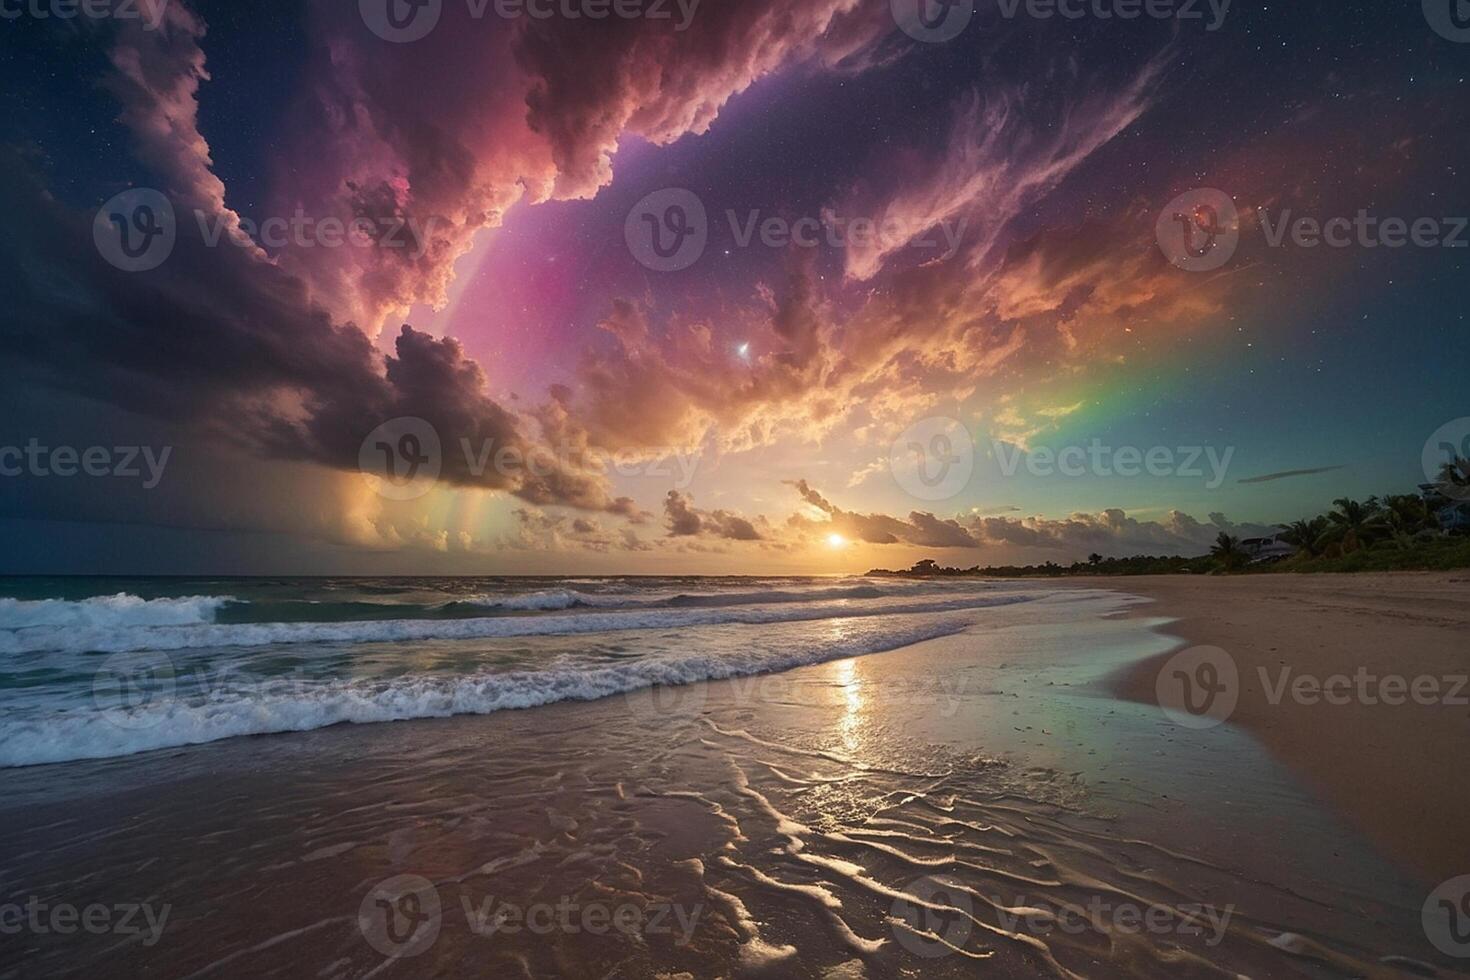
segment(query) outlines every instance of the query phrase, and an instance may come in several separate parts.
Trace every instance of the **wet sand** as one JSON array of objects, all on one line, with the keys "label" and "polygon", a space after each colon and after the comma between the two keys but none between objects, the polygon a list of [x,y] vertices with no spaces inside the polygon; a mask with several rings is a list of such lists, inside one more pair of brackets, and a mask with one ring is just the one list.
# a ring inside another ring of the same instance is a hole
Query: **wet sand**
[{"label": "wet sand", "polygon": [[[1275,575],[1221,578],[1159,577],[1113,579],[1114,586],[1158,600],[1146,613],[1178,619],[1165,628],[1192,643],[1224,648],[1240,667],[1240,700],[1229,721],[1248,730],[1315,792],[1369,835],[1382,849],[1432,884],[1470,871],[1470,840],[1463,817],[1470,812],[1470,686],[1462,682],[1470,672],[1470,572],[1354,575]],[[1146,703],[1157,703],[1156,680],[1169,655],[1160,655],[1123,670],[1116,681],[1120,695]],[[1301,674],[1322,680],[1339,677],[1331,687],[1334,696],[1293,697],[1290,686],[1276,704],[1271,702],[1287,667],[1292,686]],[[1365,678],[1405,677],[1406,696],[1371,680],[1364,687],[1355,679],[1361,669]],[[1411,687],[1416,678],[1434,678],[1435,696],[1425,680],[1418,700]]]},{"label": "wet sand", "polygon": [[118,759],[0,772],[0,903],[168,905],[162,935],[28,931],[0,942],[0,977],[83,972],[179,977],[556,976],[652,977],[1129,976],[1397,976],[1412,961],[1420,975],[1450,975],[1457,963],[1430,948],[1418,924],[1424,889],[1381,857],[1237,727],[1183,731],[1154,707],[1115,699],[1107,680],[1126,664],[1176,648],[1151,607],[1115,594],[1073,592],[983,615],[973,632],[763,677],[704,683],[483,716],[355,726],[227,741]]}]

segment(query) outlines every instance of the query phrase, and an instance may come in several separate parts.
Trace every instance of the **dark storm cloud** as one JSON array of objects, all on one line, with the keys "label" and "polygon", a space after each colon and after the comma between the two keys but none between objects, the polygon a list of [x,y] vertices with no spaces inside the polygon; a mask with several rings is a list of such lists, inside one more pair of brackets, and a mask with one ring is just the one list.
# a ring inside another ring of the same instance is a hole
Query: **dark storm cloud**
[{"label": "dark storm cloud", "polygon": [[[312,301],[301,281],[248,251],[227,243],[209,247],[189,220],[178,221],[178,240],[164,267],[144,272],[126,273],[106,263],[92,243],[91,216],[66,209],[51,198],[11,156],[12,180],[0,188],[0,205],[9,219],[0,230],[0,262],[17,273],[0,338],[0,352],[36,382],[109,402],[141,415],[191,423],[197,430],[277,458],[309,461],[344,470],[356,469],[362,440],[379,424],[410,415],[433,424],[444,446],[442,479],[458,485],[507,490],[530,501],[637,515],[631,500],[610,498],[601,474],[581,471],[539,447],[518,418],[488,396],[483,370],[451,339],[436,339],[405,326],[397,338],[394,355],[385,357],[353,326],[338,326]],[[477,467],[462,445],[510,450],[544,460],[542,467]]]}]

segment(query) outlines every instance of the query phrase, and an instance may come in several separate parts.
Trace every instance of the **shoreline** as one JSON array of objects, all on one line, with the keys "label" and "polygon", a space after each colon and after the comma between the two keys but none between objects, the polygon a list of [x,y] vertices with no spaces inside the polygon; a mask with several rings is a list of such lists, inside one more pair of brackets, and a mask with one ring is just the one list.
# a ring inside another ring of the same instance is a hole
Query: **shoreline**
[{"label": "shoreline", "polygon": [[[1117,589],[1079,589],[986,608],[966,630],[876,653],[751,675],[496,712],[238,738],[111,759],[0,771],[1,812],[15,831],[0,850],[10,900],[68,904],[93,895],[166,904],[170,923],[153,944],[40,932],[0,954],[0,974],[108,969],[174,975],[370,975],[411,954],[388,928],[383,897],[410,882],[430,923],[423,950],[394,973],[453,973],[471,965],[503,975],[717,976],[769,972],[854,979],[907,974],[968,977],[982,958],[1001,976],[1076,975],[1278,975],[1305,959],[1335,964],[1343,975],[1382,976],[1389,956],[1450,965],[1426,946],[1418,921],[1424,890],[1299,781],[1245,730],[1228,725],[1193,733],[1107,690],[1116,671],[1177,646],[1156,603]],[[669,909],[686,913],[687,933],[496,932],[487,926],[498,902],[501,909],[633,910],[635,922],[667,921]],[[1119,914],[1059,930],[1057,917],[1106,906]],[[1201,908],[1221,913],[1209,937],[1188,927]],[[1136,930],[1146,909],[1172,909],[1147,936]]]},{"label": "shoreline", "polygon": [[[1129,615],[1156,615],[1174,620],[1162,630],[1181,639],[1181,647],[1210,646],[1224,649],[1239,667],[1239,701],[1227,721],[1249,733],[1301,780],[1304,786],[1341,814],[1389,857],[1430,885],[1470,869],[1470,841],[1455,830],[1470,805],[1470,780],[1458,771],[1470,751],[1470,687],[1459,680],[1470,673],[1464,642],[1470,634],[1470,573],[1443,572],[1341,575],[1275,575],[1267,577],[1138,577],[1123,588],[1154,603]],[[1157,706],[1159,672],[1174,654],[1166,652],[1114,672],[1107,686],[1120,699]],[[1404,677],[1407,693],[1399,696],[1392,677]]]}]

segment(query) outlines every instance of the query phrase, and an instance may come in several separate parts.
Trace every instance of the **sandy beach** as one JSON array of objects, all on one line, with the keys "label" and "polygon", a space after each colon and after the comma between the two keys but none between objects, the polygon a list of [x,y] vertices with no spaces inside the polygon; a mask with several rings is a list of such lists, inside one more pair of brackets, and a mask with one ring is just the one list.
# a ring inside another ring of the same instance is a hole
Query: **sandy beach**
[{"label": "sandy beach", "polygon": [[[1470,812],[1470,777],[1465,776],[1465,760],[1470,757],[1470,646],[1470,573],[1385,575],[1274,575],[1224,578],[1154,577],[1110,581],[1119,588],[1157,600],[1145,613],[1176,619],[1165,629],[1192,644],[1221,647],[1239,664],[1239,701],[1229,720],[1250,732],[1315,792],[1369,835],[1383,850],[1433,884],[1470,869],[1470,844],[1458,815]],[[1127,668],[1118,675],[1117,689],[1124,697],[1155,704],[1158,674],[1170,655],[1162,655]],[[1405,691],[1398,691],[1391,678],[1403,678]],[[1321,694],[1303,676],[1322,683]]]}]

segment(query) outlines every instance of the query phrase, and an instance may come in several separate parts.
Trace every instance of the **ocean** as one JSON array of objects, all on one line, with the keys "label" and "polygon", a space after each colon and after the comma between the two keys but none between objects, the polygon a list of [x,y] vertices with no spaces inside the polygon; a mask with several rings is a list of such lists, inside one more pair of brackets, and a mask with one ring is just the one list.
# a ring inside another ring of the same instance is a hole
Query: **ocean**
[{"label": "ocean", "polygon": [[889,650],[968,629],[994,607],[1029,602],[1056,592],[1049,586],[984,581],[847,578],[484,578],[15,578],[0,580],[0,766],[9,767],[108,757],[249,735],[530,708],[565,700],[593,700],[650,687],[758,674]]}]

